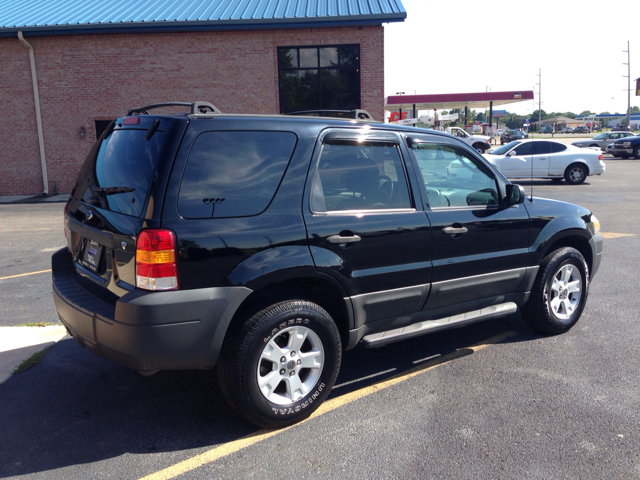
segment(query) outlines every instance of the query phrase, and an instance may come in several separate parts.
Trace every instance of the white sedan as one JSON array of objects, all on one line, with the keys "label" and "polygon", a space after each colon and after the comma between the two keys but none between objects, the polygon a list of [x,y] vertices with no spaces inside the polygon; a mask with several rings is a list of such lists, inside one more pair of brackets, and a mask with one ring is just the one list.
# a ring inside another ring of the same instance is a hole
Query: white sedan
[{"label": "white sedan", "polygon": [[483,155],[498,170],[508,178],[547,178],[557,181],[561,181],[563,177],[567,183],[575,185],[583,183],[588,175],[601,175],[605,170],[605,165],[602,159],[602,150],[593,148],[580,148],[551,140],[524,140],[511,142]]}]

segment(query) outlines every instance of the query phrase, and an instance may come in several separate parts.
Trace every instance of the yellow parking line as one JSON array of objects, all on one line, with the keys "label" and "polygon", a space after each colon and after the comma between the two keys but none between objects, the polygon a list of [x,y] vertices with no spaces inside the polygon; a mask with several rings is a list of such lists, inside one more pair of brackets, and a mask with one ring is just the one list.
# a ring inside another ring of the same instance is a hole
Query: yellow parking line
[{"label": "yellow parking line", "polygon": [[[354,401],[402,382],[450,361],[465,356],[516,335],[516,332],[509,331],[486,340],[483,343],[461,349],[445,355],[437,357],[411,369],[403,372],[379,383],[370,386],[332,399],[325,402],[303,423]],[[260,442],[296,426],[296,425],[282,429],[276,430],[263,429],[234,441],[229,442],[142,478],[141,480],[164,480],[173,478]]]},{"label": "yellow parking line", "polygon": [[634,236],[635,234],[618,233],[608,232],[600,232],[600,236],[601,235],[603,239],[612,239],[621,237]]},{"label": "yellow parking line", "polygon": [[31,275],[49,272],[51,272],[51,269],[47,269],[49,270],[45,270],[20,274],[10,276],[0,277],[0,280],[2,280]]}]

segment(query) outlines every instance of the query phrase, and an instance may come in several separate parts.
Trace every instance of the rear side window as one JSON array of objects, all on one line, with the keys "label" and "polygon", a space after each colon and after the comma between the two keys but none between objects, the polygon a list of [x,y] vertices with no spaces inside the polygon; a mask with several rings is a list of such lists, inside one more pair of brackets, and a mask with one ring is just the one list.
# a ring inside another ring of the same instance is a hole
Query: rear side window
[{"label": "rear side window", "polygon": [[198,136],[191,149],[182,180],[178,200],[178,211],[184,218],[212,218],[239,217],[257,215],[266,209],[274,196],[286,169],[296,144],[296,135],[288,132],[237,131],[220,131],[216,132],[206,132]]},{"label": "rear side window", "polygon": [[565,151],[567,149],[566,145],[561,144],[557,143],[551,143],[549,152],[552,153],[557,153]]},{"label": "rear side window", "polygon": [[357,210],[400,209],[412,207],[403,164],[396,144],[358,142],[357,144],[348,143],[324,144],[319,160],[314,184],[311,208],[314,212]]},{"label": "rear side window", "polygon": [[137,217],[141,214],[152,179],[156,171],[161,153],[165,143],[165,134],[159,130],[147,141],[145,137],[147,130],[124,129],[114,131],[101,142],[99,149],[94,149],[80,173],[76,198],[90,205]]}]

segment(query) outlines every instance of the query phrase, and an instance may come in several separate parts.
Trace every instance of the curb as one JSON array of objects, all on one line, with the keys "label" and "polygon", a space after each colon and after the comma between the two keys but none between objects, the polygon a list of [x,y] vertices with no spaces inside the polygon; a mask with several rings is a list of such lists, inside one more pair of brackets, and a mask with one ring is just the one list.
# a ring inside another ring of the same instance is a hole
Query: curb
[{"label": "curb", "polygon": [[69,198],[69,194],[46,195],[43,194],[39,195],[14,195],[0,196],[0,204],[22,204],[45,203],[66,203]]},{"label": "curb", "polygon": [[28,359],[34,354],[44,350],[68,335],[65,327],[61,325],[54,326],[40,327],[0,327],[0,384],[4,383],[13,375],[13,371],[23,362]]}]

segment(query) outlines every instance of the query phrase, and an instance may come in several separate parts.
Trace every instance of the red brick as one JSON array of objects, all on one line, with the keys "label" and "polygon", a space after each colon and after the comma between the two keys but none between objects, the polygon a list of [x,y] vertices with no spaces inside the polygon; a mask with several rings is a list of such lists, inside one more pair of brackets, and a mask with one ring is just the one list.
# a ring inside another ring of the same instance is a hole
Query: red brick
[{"label": "red brick", "polygon": [[[383,27],[352,27],[345,28],[220,32],[68,36],[27,38],[35,52],[47,163],[49,192],[69,193],[79,169],[95,138],[94,121],[121,117],[131,107],[170,101],[208,100],[225,113],[275,114],[279,112],[277,46],[361,44],[361,106],[379,120],[383,119],[384,97]],[[37,194],[43,191],[34,102],[28,50],[16,39],[0,39],[0,108],[3,113],[0,117],[0,195]],[[78,135],[79,127],[84,127],[87,134],[83,140]]]}]

